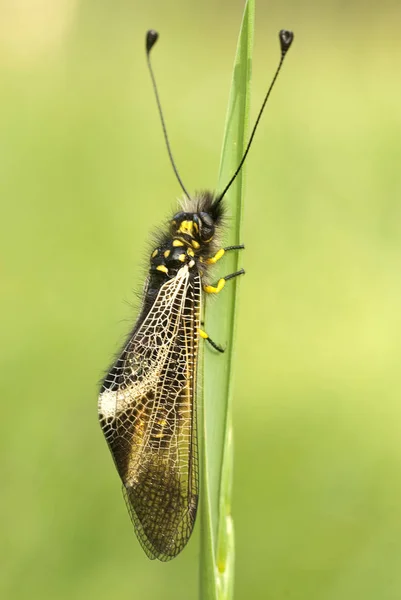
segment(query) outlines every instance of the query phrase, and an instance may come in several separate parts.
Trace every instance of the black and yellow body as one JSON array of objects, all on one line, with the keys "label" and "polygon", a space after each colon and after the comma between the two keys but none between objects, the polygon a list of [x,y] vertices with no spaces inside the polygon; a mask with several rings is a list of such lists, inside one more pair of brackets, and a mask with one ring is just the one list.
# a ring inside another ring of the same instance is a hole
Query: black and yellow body
[{"label": "black and yellow body", "polygon": [[186,197],[182,210],[173,216],[166,232],[160,235],[150,258],[150,267],[139,317],[120,354],[102,383],[98,403],[99,420],[123,485],[124,496],[138,537],[147,555],[165,562],[174,558],[187,543],[194,526],[198,502],[198,466],[196,389],[199,337],[207,340],[215,350],[224,351],[199,327],[203,295],[220,293],[227,281],[243,273],[243,269],[225,276],[212,285],[210,279],[210,268],[229,251],[243,249],[243,245],[222,248],[221,244],[224,214],[223,198],[242,168],[266,103],[293,37],[293,33],[282,29],[279,35],[281,50],[280,63],[263,103],[240,163],[225,187],[218,195],[204,192],[190,196],[183,183],[173,159],[149,54],[158,38],[158,33],[151,29],[146,36],[147,59],[168,153],[177,179]]},{"label": "black and yellow body", "polygon": [[[219,293],[227,280],[222,277],[214,287],[209,280],[210,267],[223,256],[225,251],[220,246],[224,207],[214,196],[205,191],[186,203],[184,209],[172,218],[169,231],[159,236],[158,244],[151,254],[149,271],[141,312],[124,348],[102,383],[99,399],[99,420],[122,481],[127,505],[139,539],[148,557],[165,561],[175,557],[187,543],[194,526],[198,501],[197,409],[196,398],[197,365],[199,337],[207,339],[216,349],[221,350],[200,327],[200,315],[203,293]],[[242,270],[226,278],[241,274]]]}]

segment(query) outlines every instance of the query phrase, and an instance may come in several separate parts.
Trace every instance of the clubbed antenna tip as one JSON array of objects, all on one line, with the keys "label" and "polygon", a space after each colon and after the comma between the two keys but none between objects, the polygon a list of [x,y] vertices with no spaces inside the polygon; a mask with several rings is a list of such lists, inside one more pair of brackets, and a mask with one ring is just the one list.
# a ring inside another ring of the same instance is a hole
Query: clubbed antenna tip
[{"label": "clubbed antenna tip", "polygon": [[146,51],[148,55],[157,41],[159,37],[159,33],[154,30],[149,30],[146,35]]}]

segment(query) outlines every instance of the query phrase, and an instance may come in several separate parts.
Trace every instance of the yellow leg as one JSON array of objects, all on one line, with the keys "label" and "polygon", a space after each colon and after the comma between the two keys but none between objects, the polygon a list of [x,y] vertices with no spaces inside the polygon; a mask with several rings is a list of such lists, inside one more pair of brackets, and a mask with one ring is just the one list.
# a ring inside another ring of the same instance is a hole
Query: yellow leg
[{"label": "yellow leg", "polygon": [[206,259],[200,258],[200,262],[203,262],[207,264],[214,264],[220,260],[225,254],[227,251],[238,250],[244,249],[244,245],[240,243],[240,245],[229,246],[224,248],[220,248],[216,253],[215,255]]},{"label": "yellow leg", "polygon": [[206,264],[214,264],[219,260],[222,258],[225,253],[225,249],[224,248],[220,248],[213,257],[209,257],[206,261],[205,260]]},{"label": "yellow leg", "polygon": [[224,349],[214,342],[204,330],[200,329],[199,330],[199,334],[201,338],[207,340],[212,347],[219,352],[222,353],[224,352]]},{"label": "yellow leg", "polygon": [[224,288],[226,281],[223,277],[218,281],[217,286],[213,286],[209,285],[204,286],[204,291],[207,293],[216,294],[220,292]]},{"label": "yellow leg", "polygon": [[230,274],[218,280],[217,284],[216,286],[206,285],[203,288],[206,293],[216,294],[220,292],[224,288],[226,281],[227,281],[245,273],[244,269],[240,269],[240,270]]}]

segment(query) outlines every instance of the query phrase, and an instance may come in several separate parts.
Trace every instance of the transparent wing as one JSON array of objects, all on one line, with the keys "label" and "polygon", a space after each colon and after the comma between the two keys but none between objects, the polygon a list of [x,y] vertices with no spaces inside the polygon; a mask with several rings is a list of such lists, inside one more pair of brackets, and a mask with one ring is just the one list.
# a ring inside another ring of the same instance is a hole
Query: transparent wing
[{"label": "transparent wing", "polygon": [[137,327],[104,382],[99,398],[99,416],[102,428],[123,483],[123,492],[138,537],[148,557],[166,561],[177,555],[187,543],[194,525],[198,499],[198,463],[196,429],[196,375],[201,284],[199,274],[192,275],[185,265],[175,277],[162,286],[150,310]]}]

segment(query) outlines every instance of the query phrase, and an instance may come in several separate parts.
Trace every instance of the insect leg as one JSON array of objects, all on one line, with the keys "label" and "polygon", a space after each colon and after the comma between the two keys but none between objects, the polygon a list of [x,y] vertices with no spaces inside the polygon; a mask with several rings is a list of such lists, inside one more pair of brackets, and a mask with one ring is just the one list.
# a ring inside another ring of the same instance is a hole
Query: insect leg
[{"label": "insect leg", "polygon": [[244,269],[240,269],[240,270],[231,274],[225,276],[218,281],[216,286],[207,285],[203,288],[206,293],[211,293],[216,294],[218,293],[224,288],[226,281],[243,274],[245,273]]},{"label": "insect leg", "polygon": [[199,328],[199,333],[200,337],[204,339],[216,350],[221,353],[224,353],[225,350],[211,339],[207,333],[204,330],[200,329]]},{"label": "insect leg", "polygon": [[205,260],[206,265],[207,264],[214,264],[223,257],[226,252],[234,250],[238,250],[243,249],[245,248],[244,244],[239,244],[241,245],[235,245],[222,248],[217,251],[215,255]]},{"label": "insect leg", "polygon": [[238,250],[245,249],[245,245],[244,244],[240,244],[238,245],[234,245],[225,247],[224,250],[225,252],[234,250]]},{"label": "insect leg", "polygon": [[[245,273],[244,269],[240,269],[239,271],[229,274],[222,278],[218,281],[216,286],[207,285],[203,288],[206,293],[212,293],[217,294],[224,288],[226,281]],[[222,353],[225,351],[223,348],[213,341],[205,331],[199,328],[199,333],[202,338],[209,342],[210,345],[216,350]],[[239,246],[228,247],[228,250],[241,249],[243,248],[243,245]],[[222,252],[221,257],[223,254],[225,249],[221,249]],[[203,321],[201,324],[203,325]]]}]

